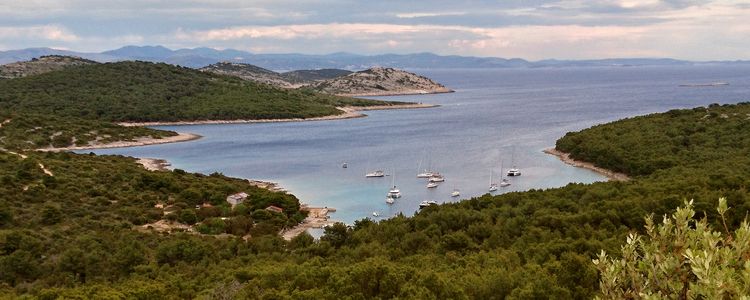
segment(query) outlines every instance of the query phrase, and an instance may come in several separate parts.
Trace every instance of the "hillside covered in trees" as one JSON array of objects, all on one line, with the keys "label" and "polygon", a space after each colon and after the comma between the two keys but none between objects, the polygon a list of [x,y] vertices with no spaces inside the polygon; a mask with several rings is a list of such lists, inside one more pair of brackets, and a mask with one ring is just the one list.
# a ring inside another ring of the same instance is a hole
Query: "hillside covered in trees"
[{"label": "hillside covered in trees", "polygon": [[89,65],[0,82],[0,110],[54,114],[59,116],[85,118],[116,122],[177,121],[250,119],[304,118],[340,114],[335,106],[387,105],[391,102],[331,96],[308,92],[283,90],[233,77],[210,74],[191,69],[164,64],[158,64],[136,61]]},{"label": "hillside covered in trees", "polygon": [[[341,223],[328,228],[319,242],[304,233],[287,243],[272,231],[297,218],[292,197],[248,188],[245,183],[216,174],[207,176],[173,172],[151,172],[140,169],[127,158],[64,154],[34,154],[25,159],[9,154],[0,154],[2,191],[0,222],[0,294],[12,296],[29,295],[38,297],[141,298],[355,299],[590,299],[599,293],[599,276],[592,260],[602,250],[617,256],[628,233],[644,231],[644,216],[669,214],[687,199],[694,199],[695,218],[706,216],[712,222],[725,221],[728,228],[737,228],[750,210],[747,187],[750,183],[749,103],[674,111],[624,120],[565,135],[558,143],[558,148],[604,166],[610,157],[634,178],[630,181],[573,184],[560,188],[484,196],[425,209],[412,217],[400,216],[378,222],[362,219],[349,228]],[[161,201],[181,209],[174,217],[179,222],[207,222],[202,234],[174,233],[167,236],[133,228],[165,217],[163,211],[153,206]],[[251,195],[247,210],[229,210],[217,204],[217,213],[193,207],[204,202],[217,203],[222,195],[248,189]],[[285,215],[274,216],[258,210],[271,202],[284,207]],[[719,218],[715,209],[719,198],[724,196],[732,208]],[[238,215],[253,221],[244,227],[234,223]],[[56,175],[48,176],[38,166],[39,162]],[[253,237],[243,240],[245,232]]]},{"label": "hillside covered in trees", "polygon": [[[162,122],[179,121],[308,118],[342,114],[336,107],[347,106],[390,105],[399,103],[333,96],[307,91],[285,90],[262,84],[245,81],[234,77],[211,74],[192,69],[170,65],[135,61],[99,64],[78,64],[47,70],[40,74],[0,81],[0,148],[13,149],[33,149],[49,147],[84,146],[94,143],[99,144],[118,141],[131,141],[139,137],[163,138],[177,133],[134,127],[124,127],[113,124],[117,122]],[[46,60],[63,59],[59,57],[50,57]],[[35,61],[27,64],[39,64]]]}]

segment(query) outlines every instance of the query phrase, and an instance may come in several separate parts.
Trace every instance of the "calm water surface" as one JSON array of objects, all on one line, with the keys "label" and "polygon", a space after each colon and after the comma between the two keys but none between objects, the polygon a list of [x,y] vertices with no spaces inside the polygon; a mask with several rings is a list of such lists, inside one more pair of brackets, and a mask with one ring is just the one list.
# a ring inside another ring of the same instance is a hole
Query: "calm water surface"
[{"label": "calm water surface", "polygon": [[[555,140],[567,132],[626,117],[714,103],[733,103],[750,100],[750,66],[693,66],[689,67],[625,67],[595,68],[460,70],[419,70],[415,71],[455,89],[456,93],[432,95],[385,97],[379,99],[440,104],[437,108],[408,110],[370,111],[367,118],[311,122],[221,125],[163,126],[155,128],[200,134],[205,138],[190,142],[131,148],[96,150],[97,154],[117,154],[168,159],[175,168],[204,173],[220,172],[230,176],[276,181],[307,204],[338,208],[331,218],[349,223],[377,212],[384,218],[400,212],[411,216],[422,200],[456,201],[486,193],[492,169],[497,179],[501,161],[506,169],[514,164],[521,168],[523,176],[511,179],[512,185],[499,191],[504,192],[563,186],[571,182],[589,183],[606,179],[590,171],[568,166],[540,151],[554,145]],[[427,190],[425,179],[416,179],[420,160],[425,167],[429,162],[447,178],[438,188]],[[385,204],[385,196],[393,180],[404,195],[392,205]],[[729,82],[730,86],[712,87],[678,87],[686,83],[705,83],[718,81]],[[365,178],[366,170],[382,169],[395,177]],[[453,188],[461,190],[461,198],[450,198]],[[348,169],[340,168],[343,161],[348,162]]]}]

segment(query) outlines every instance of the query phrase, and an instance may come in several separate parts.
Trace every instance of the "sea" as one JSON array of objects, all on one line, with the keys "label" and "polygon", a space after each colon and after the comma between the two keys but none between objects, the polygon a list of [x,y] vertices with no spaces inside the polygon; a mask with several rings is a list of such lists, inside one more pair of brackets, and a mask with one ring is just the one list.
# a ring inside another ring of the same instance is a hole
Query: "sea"
[{"label": "sea", "polygon": [[[567,132],[581,130],[591,126],[624,118],[681,108],[750,101],[750,65],[700,65],[695,66],[671,66],[481,69],[431,69],[409,70],[433,79],[453,89],[456,93],[405,96],[371,97],[375,99],[426,103],[440,106],[426,109],[367,111],[367,117],[341,120],[301,122],[174,126],[157,126],[153,128],[200,134],[204,137],[195,141],[139,147],[93,150],[96,154],[110,154],[167,159],[175,168],[208,174],[218,172],[235,177],[273,181],[311,206],[336,208],[330,219],[350,224],[365,217],[378,220],[400,214],[409,216],[417,212],[421,201],[454,202],[488,193],[490,181],[499,181],[501,174],[514,166],[520,169],[522,176],[509,178],[511,185],[492,194],[561,187],[571,183],[591,183],[608,179],[591,171],[566,165],[557,158],[542,152]],[[426,179],[415,178],[417,173],[426,168],[441,172],[446,180],[436,188],[428,189]],[[402,196],[392,204],[386,204],[386,194],[394,184],[400,189]],[[381,178],[366,178],[365,173],[381,169],[388,175]],[[715,82],[729,83],[721,86],[679,86]],[[460,191],[460,197],[450,197],[454,190]]]}]

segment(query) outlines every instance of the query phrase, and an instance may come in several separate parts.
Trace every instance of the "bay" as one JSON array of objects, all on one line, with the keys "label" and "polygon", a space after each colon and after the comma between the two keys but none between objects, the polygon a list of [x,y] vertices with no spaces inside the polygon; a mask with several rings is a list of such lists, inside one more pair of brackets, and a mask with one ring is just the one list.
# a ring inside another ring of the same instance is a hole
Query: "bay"
[{"label": "bay", "polygon": [[[203,173],[220,172],[229,176],[275,181],[309,205],[334,207],[338,210],[331,218],[348,223],[378,213],[382,219],[400,213],[412,215],[422,200],[455,201],[487,193],[491,169],[498,177],[501,161],[505,169],[517,164],[523,176],[510,179],[512,185],[496,193],[560,187],[572,182],[588,183],[607,179],[590,171],[569,166],[540,151],[554,146],[555,140],[568,132],[623,118],[680,108],[750,101],[750,66],[702,65],[696,66],[554,68],[526,69],[477,69],[411,70],[456,89],[455,93],[429,95],[374,97],[378,99],[436,104],[441,106],[427,109],[370,111],[367,118],[328,121],[213,125],[159,126],[154,128],[201,134],[203,138],[196,141],[139,147],[93,150],[96,154],[116,154],[167,159],[176,168]],[[446,177],[446,181],[434,189],[426,189],[426,180],[415,178],[421,160],[423,166],[429,162]],[[365,178],[364,173],[379,168],[394,176],[403,196],[391,205],[385,203],[385,196],[393,180],[391,176],[380,178]],[[726,81],[729,85],[709,87],[681,87],[680,84],[702,84]],[[451,198],[450,194],[454,188],[461,190],[461,198]],[[341,168],[342,162],[348,162],[348,168]]]}]

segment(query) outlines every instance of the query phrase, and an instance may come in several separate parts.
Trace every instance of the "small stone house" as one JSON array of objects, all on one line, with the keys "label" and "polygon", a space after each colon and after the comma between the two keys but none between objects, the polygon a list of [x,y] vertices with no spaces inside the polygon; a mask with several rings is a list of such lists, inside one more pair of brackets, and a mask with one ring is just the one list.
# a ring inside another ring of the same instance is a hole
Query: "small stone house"
[{"label": "small stone house", "polygon": [[242,202],[247,199],[248,195],[248,194],[244,192],[240,192],[240,193],[233,194],[228,196],[226,200],[230,205],[234,206]]},{"label": "small stone house", "polygon": [[278,213],[283,213],[283,209],[279,207],[271,205],[272,206],[268,206],[265,210]]}]

